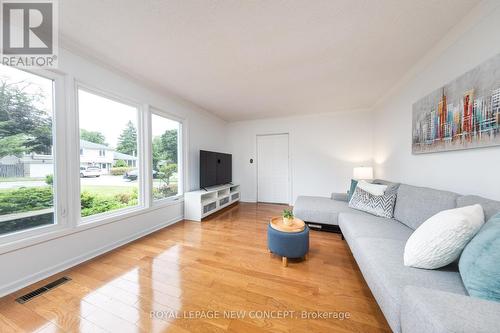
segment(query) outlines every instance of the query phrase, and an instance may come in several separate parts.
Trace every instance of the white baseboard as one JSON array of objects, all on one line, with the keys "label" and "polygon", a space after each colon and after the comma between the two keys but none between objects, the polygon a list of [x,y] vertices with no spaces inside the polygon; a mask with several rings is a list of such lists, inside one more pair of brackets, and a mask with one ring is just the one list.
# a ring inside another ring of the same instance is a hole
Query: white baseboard
[{"label": "white baseboard", "polygon": [[95,250],[91,251],[69,260],[63,262],[26,277],[11,283],[0,288],[0,297],[5,296],[39,281],[61,272],[82,263],[121,246],[161,229],[181,221],[184,218],[181,216],[160,224],[159,224],[140,232]]}]

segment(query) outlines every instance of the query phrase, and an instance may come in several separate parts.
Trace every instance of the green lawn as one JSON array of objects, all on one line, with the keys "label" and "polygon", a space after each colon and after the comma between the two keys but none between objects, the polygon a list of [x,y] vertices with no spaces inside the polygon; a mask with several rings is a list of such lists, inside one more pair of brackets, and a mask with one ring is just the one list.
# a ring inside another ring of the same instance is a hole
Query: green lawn
[{"label": "green lawn", "polygon": [[27,181],[25,182],[34,181],[45,181],[45,178],[41,177],[12,177],[8,178],[0,178],[0,182],[12,182]]},{"label": "green lawn", "polygon": [[86,186],[82,186],[82,191],[86,191],[100,195],[105,196],[113,196],[117,194],[124,193],[131,193],[134,189],[138,187],[134,186],[108,186],[88,185],[84,185]]},{"label": "green lawn", "polygon": [[[5,189],[0,189],[0,193],[11,192],[13,192],[19,190],[19,188],[3,188]],[[44,188],[49,187],[48,184],[47,186],[33,187],[23,187],[26,188]]]}]

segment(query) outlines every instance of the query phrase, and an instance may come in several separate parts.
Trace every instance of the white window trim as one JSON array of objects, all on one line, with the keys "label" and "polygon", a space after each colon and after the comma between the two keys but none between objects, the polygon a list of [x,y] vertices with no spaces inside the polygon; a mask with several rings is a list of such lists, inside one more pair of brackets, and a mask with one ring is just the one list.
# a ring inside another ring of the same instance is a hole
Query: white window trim
[{"label": "white window trim", "polygon": [[[138,205],[115,210],[108,212],[93,215],[86,217],[81,217],[81,206],[80,202],[81,188],[79,175],[77,185],[78,201],[78,207],[74,207],[77,214],[76,220],[78,225],[101,225],[113,222],[120,219],[133,215],[136,211],[140,211],[150,207],[146,198],[146,190],[145,183],[146,179],[144,162],[145,158],[144,143],[144,114],[146,111],[141,103],[122,96],[119,94],[91,86],[76,79],[74,84],[75,104],[75,110],[74,114],[76,126],[76,143],[80,149],[80,131],[79,120],[80,114],[78,97],[79,97],[78,91],[80,90],[123,104],[133,107],[137,109],[137,124],[138,150],[137,154],[138,158],[139,182],[138,197]],[[78,165],[80,165],[80,155],[78,155]]]},{"label": "white window trim", "polygon": [[[158,114],[167,118],[178,121],[182,124],[182,160],[179,169],[182,174],[182,192],[177,196],[159,200],[152,204],[152,198],[147,191],[151,191],[152,186],[148,183],[151,177],[147,176],[145,165],[150,165],[149,145],[150,137],[150,120],[149,105],[140,103],[123,97],[119,94],[95,88],[76,79],[73,75],[56,71],[37,70],[28,72],[54,80],[54,86],[56,134],[54,144],[57,150],[55,154],[57,171],[54,180],[56,187],[56,213],[58,217],[56,224],[43,226],[0,236],[0,255],[69,235],[111,223],[119,223],[124,219],[140,215],[170,206],[182,204],[184,191],[189,187],[188,170],[188,142],[188,120],[163,111],[159,108],[154,108]],[[139,108],[138,131],[138,146],[141,150],[137,164],[140,169],[141,185],[140,189],[142,205],[109,212],[107,216],[100,216],[99,220],[90,218],[98,216],[96,215],[89,217],[88,223],[82,223],[80,208],[80,179],[79,175],[80,159],[78,99],[78,88]]]},{"label": "white window trim", "polygon": [[[179,123],[180,127],[179,129],[181,134],[178,138],[178,150],[181,154],[178,153],[178,179],[180,180],[180,184],[178,184],[178,194],[170,197],[154,200],[152,196],[153,184],[152,175],[149,175],[148,181],[151,192],[149,196],[151,202],[151,206],[160,208],[161,207],[170,205],[173,203],[184,200],[184,194],[186,187],[187,173],[185,167],[188,165],[187,160],[187,138],[187,120],[185,119],[162,110],[163,109],[149,105],[149,113],[148,120],[149,118],[148,131],[148,148],[152,151],[152,137],[151,120],[153,114]],[[150,168],[152,171],[152,158],[149,158]]]},{"label": "white window trim", "polygon": [[53,111],[52,120],[55,125],[53,128],[53,144],[54,176],[54,223],[11,233],[0,236],[0,249],[5,245],[20,243],[32,238],[49,233],[60,232],[68,227],[68,200],[67,202],[68,187],[65,181],[66,177],[67,161],[65,157],[66,151],[66,138],[67,136],[65,104],[65,76],[46,70],[35,70],[18,69],[43,78],[49,79],[53,81]]}]

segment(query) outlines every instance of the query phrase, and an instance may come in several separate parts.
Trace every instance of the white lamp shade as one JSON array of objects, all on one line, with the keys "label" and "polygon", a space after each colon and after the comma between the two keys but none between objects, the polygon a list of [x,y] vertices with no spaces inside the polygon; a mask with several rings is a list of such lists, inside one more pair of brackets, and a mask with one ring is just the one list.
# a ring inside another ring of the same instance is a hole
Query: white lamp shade
[{"label": "white lamp shade", "polygon": [[355,167],[353,170],[353,177],[354,179],[363,180],[369,180],[373,179],[373,168],[371,167]]}]

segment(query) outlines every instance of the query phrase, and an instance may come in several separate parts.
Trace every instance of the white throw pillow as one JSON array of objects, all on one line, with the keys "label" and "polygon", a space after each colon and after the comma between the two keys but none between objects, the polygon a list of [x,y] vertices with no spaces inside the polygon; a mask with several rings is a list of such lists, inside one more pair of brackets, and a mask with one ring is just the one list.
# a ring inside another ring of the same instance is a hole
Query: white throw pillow
[{"label": "white throw pillow", "polygon": [[484,212],[482,206],[477,204],[476,205],[443,211],[435,215],[427,220],[411,235],[406,244],[404,254],[404,265],[418,268],[431,269],[439,268],[447,265],[458,259],[462,251],[466,245],[476,234],[484,223]]},{"label": "white throw pillow", "polygon": [[387,185],[374,184],[366,182],[367,181],[361,180],[359,181],[358,182],[357,186],[366,192],[367,192],[376,196],[383,196],[387,188]]}]

